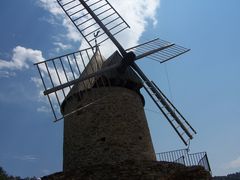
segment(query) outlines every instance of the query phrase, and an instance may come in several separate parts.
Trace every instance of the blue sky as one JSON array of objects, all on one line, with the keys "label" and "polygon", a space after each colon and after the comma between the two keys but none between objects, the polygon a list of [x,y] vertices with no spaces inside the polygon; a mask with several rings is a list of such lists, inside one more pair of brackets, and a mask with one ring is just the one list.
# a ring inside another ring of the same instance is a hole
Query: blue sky
[{"label": "blue sky", "polygon": [[[236,0],[203,0],[199,1],[187,0],[160,0],[160,6],[155,8],[159,1],[155,0],[147,0],[148,5],[145,12],[140,16],[140,23],[135,21],[134,13],[141,10],[141,1],[130,0],[128,7],[133,8],[134,3],[139,2],[132,11],[126,9],[120,12],[130,24],[135,35],[131,43],[138,40],[149,39],[157,37],[191,48],[190,52],[164,64],[160,64],[148,59],[142,60],[138,63],[150,78],[154,80],[185,116],[198,132],[191,144],[191,152],[207,151],[214,175],[222,175],[238,171],[240,167],[240,123],[239,119],[240,111],[239,107],[240,97],[240,64],[239,60],[240,24],[240,1]],[[10,174],[23,176],[41,176],[62,170],[62,139],[63,133],[62,122],[52,123],[52,114],[48,111],[46,102],[40,95],[40,88],[37,80],[38,75],[33,63],[37,61],[77,50],[80,46],[80,37],[63,19],[58,10],[52,4],[53,0],[26,0],[22,1],[12,0],[1,0],[0,5],[0,85],[0,166],[4,167]],[[183,145],[163,116],[146,110],[155,150],[159,152],[182,148]],[[152,102],[146,97],[146,109],[158,111]],[[126,7],[121,3],[126,1],[109,0],[113,5],[117,5],[119,9]],[[131,14],[131,19],[127,16]],[[153,24],[157,19],[157,24]]]}]

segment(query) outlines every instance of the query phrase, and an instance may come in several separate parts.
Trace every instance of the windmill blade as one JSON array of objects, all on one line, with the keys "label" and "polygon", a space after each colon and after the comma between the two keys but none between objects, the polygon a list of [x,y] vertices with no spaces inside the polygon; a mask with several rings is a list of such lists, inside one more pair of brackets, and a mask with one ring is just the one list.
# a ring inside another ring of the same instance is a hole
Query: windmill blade
[{"label": "windmill blade", "polygon": [[78,83],[79,84],[78,88],[79,92],[83,92],[85,93],[95,86],[99,87],[99,83],[104,85],[103,79],[99,76],[106,72],[117,68],[120,64],[115,64],[105,68],[101,69],[104,61],[105,60],[102,56],[98,48],[95,52],[90,48],[83,50],[68,54],[58,57],[44,61],[36,63],[37,68],[44,88],[44,95],[46,95],[50,104],[54,117],[55,121],[62,119],[62,115],[60,109],[64,99],[68,98],[74,84]]},{"label": "windmill blade", "polygon": [[130,27],[126,22],[113,7],[107,0],[56,0],[66,14],[70,19],[75,26],[82,35],[89,45],[91,47],[95,46],[95,41],[96,35],[98,40],[98,45],[110,38],[114,43],[118,43],[113,37],[124,30]]},{"label": "windmill blade", "polygon": [[[166,48],[161,49],[161,48],[169,45],[170,43],[166,41],[157,39],[148,42],[134,47],[127,50],[124,49],[120,43],[116,40],[115,35],[127,28],[129,28],[129,26],[119,14],[112,6],[107,0],[57,0],[59,4],[70,19],[91,47],[96,44],[94,43],[97,37],[100,44],[110,38],[120,52],[123,57],[125,57],[129,51],[134,51],[136,55],[140,58],[145,57],[151,54],[149,57],[162,63],[180,55],[190,50],[177,45],[170,46]],[[150,52],[157,49],[159,50],[154,53]],[[125,58],[122,59],[125,61]]]},{"label": "windmill blade", "polygon": [[184,143],[186,145],[188,144],[189,140],[193,139],[193,134],[196,134],[196,132],[193,128],[188,122],[177,109],[163,93],[156,85],[153,81],[149,82],[145,82],[144,87],[144,88],[149,95],[160,110],[171,125],[180,138]]},{"label": "windmill blade", "polygon": [[185,53],[189,51],[191,49],[185,48],[183,47],[158,38],[153,40],[152,40],[136,46],[126,49],[127,52],[133,51],[136,55],[138,59],[142,58],[147,57],[156,61],[163,63],[172,59]]},{"label": "windmill blade", "polygon": [[115,70],[116,69],[122,65],[120,64],[116,64],[102,69],[97,70],[97,71],[90,74],[84,75],[86,76],[81,76],[80,78],[70,81],[54,87],[44,91],[44,95],[47,95],[62,89],[73,85],[84,81],[94,77],[99,77],[104,74],[108,72],[109,71]]},{"label": "windmill blade", "polygon": [[166,49],[175,45],[176,44],[170,44],[168,45],[154,49],[146,52],[140,55],[136,56],[136,59],[135,60],[141,59],[148,56],[152,56],[151,55],[160,51],[162,51]]},{"label": "windmill blade", "polygon": [[192,127],[181,114],[162,92],[153,82],[149,80],[139,67],[137,66],[135,62],[133,62],[131,66],[139,76],[142,80],[144,83],[144,88],[157,106],[171,125],[179,136],[185,145],[187,145],[189,140],[193,139],[193,134],[196,134],[196,132]]}]

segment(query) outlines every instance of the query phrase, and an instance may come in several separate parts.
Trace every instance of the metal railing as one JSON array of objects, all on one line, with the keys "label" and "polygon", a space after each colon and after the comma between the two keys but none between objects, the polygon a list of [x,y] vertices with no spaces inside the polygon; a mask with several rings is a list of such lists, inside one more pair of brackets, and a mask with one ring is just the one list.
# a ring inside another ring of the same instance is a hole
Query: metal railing
[{"label": "metal railing", "polygon": [[189,154],[189,149],[181,149],[179,150],[170,151],[166,152],[158,153],[156,154],[157,158],[158,161],[162,161],[173,162],[182,164],[186,166],[201,166],[205,168],[205,170],[206,170],[211,173],[211,170],[207,155],[207,153],[206,152],[202,152]]}]

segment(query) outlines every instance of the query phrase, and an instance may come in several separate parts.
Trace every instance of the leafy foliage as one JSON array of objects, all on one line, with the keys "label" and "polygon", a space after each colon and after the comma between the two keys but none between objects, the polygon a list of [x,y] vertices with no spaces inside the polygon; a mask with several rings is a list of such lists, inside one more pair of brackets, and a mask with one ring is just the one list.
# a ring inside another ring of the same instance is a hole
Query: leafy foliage
[{"label": "leafy foliage", "polygon": [[240,172],[235,173],[231,174],[230,174],[226,176],[217,176],[212,179],[215,180],[240,180]]},{"label": "leafy foliage", "polygon": [[2,167],[0,167],[0,180],[5,180],[7,178],[7,174],[6,173]]},{"label": "leafy foliage", "polygon": [[1,167],[0,168],[0,180],[36,180],[38,179],[34,177],[32,178],[26,177],[28,178],[22,178],[18,176],[17,177],[11,176],[8,175],[5,170]]}]

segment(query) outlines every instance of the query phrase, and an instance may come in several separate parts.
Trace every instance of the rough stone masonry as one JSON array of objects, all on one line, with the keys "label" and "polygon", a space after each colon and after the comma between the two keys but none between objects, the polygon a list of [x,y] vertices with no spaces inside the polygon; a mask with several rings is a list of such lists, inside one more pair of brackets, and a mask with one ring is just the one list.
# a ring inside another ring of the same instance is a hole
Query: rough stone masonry
[{"label": "rough stone masonry", "polygon": [[[77,167],[81,167],[99,164],[113,164],[126,161],[126,160],[139,161],[152,161],[156,160],[154,151],[147,122],[145,115],[141,98],[137,93],[129,89],[120,87],[111,87],[111,90],[107,87],[93,89],[81,99],[73,96],[66,103],[64,109],[64,113],[70,113],[78,107],[80,110],[66,117],[64,121],[64,149],[63,170],[68,171]],[[100,99],[98,102],[94,103],[89,106],[81,109],[81,107],[97,100]]]}]

